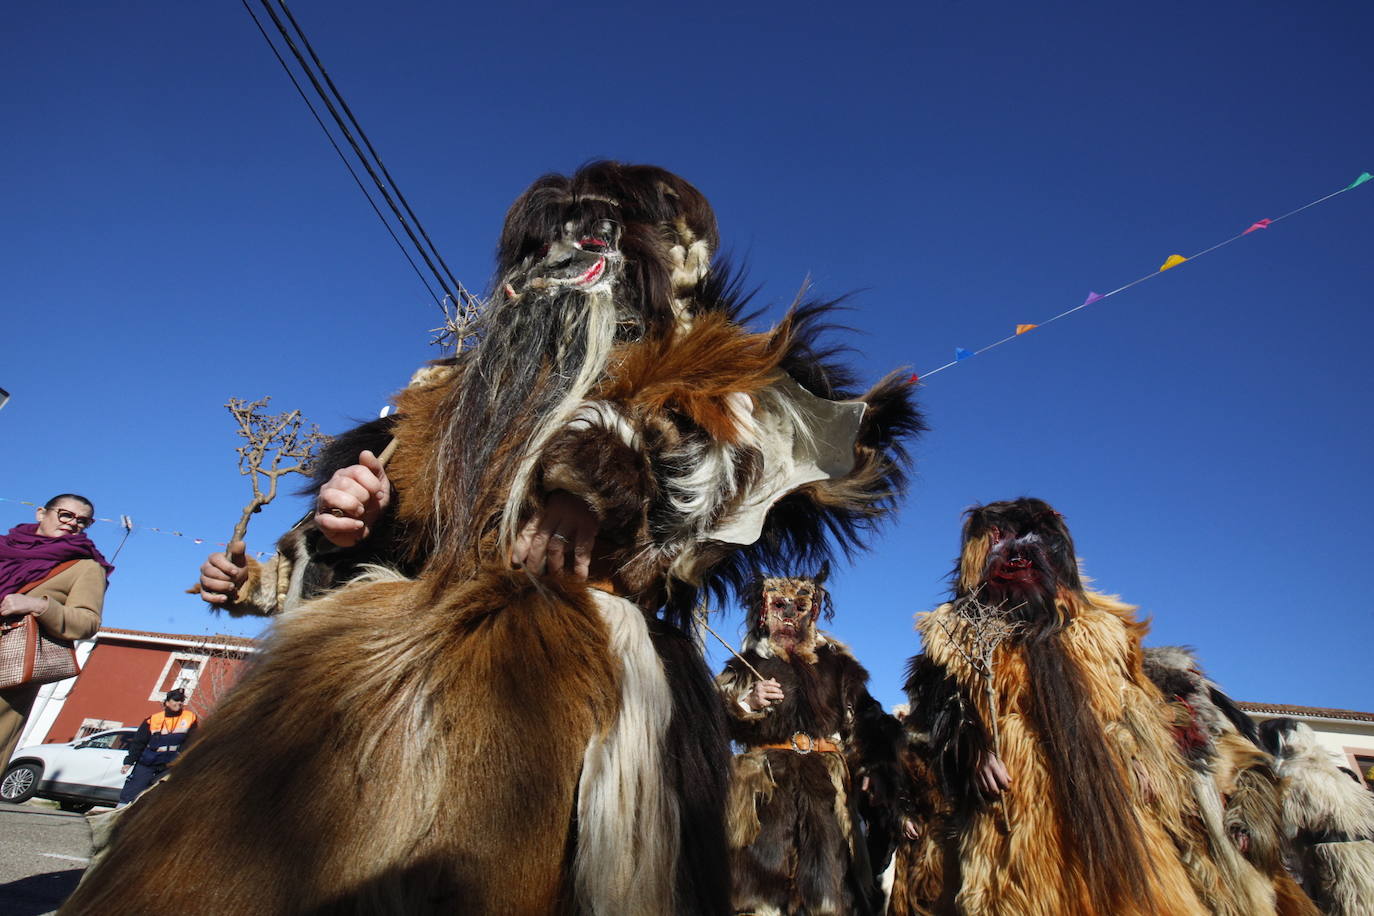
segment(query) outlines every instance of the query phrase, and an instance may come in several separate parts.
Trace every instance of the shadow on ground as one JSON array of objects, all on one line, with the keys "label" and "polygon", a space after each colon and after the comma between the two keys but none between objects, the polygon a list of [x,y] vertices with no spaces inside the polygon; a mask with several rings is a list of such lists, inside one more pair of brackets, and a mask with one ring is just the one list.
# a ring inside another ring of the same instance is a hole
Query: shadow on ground
[{"label": "shadow on ground", "polygon": [[30,876],[0,886],[0,916],[38,916],[55,911],[75,889],[81,878],[82,870],[78,868]]}]

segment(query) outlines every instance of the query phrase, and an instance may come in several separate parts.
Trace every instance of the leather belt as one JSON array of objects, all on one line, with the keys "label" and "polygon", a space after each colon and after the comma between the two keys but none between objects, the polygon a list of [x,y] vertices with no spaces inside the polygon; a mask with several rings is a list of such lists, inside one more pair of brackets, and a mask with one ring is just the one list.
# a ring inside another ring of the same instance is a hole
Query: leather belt
[{"label": "leather belt", "polygon": [[764,749],[777,749],[790,750],[802,754],[817,752],[839,753],[843,750],[837,743],[825,738],[814,738],[806,733],[798,732],[793,734],[788,742],[752,745],[751,750]]}]

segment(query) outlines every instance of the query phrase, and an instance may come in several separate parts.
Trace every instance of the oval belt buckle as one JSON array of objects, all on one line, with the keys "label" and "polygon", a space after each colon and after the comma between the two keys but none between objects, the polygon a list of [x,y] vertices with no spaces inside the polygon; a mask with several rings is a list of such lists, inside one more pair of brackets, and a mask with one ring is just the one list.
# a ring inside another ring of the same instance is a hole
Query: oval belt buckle
[{"label": "oval belt buckle", "polygon": [[791,743],[793,750],[800,754],[810,754],[814,748],[814,741],[808,734],[797,732],[791,738]]}]

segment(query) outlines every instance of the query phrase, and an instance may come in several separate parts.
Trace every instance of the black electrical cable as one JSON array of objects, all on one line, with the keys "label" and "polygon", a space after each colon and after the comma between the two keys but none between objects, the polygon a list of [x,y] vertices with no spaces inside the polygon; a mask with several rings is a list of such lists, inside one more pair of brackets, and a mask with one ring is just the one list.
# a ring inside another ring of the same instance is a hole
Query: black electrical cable
[{"label": "black electrical cable", "polygon": [[317,94],[326,106],[338,127],[378,189],[426,265],[448,297],[457,300],[456,296],[417,238],[388,191],[362,152],[348,127],[323,89],[279,17],[266,0],[261,0],[262,5],[277,27],[283,39],[310,81]]},{"label": "black electrical cable", "polygon": [[240,0],[263,36],[265,40],[324,133],[334,149],[374,211],[430,295],[442,309],[443,305],[441,297],[436,293],[369,193],[360,178],[312,104],[287,63],[278,51],[262,24],[249,5],[248,0]]},{"label": "black electrical cable", "polygon": [[430,238],[422,223],[411,207],[352,111],[346,100],[336,86],[303,30],[284,0],[276,0],[294,29],[328,87],[352,125],[416,228],[443,269],[452,285],[469,305],[477,305],[476,300],[456,277]]}]

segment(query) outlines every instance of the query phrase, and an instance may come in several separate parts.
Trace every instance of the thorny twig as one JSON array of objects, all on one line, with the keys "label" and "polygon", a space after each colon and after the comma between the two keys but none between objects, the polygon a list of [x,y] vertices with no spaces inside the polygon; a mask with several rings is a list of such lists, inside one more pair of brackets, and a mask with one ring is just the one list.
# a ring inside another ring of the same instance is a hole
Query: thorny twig
[{"label": "thorny twig", "polygon": [[993,677],[994,669],[993,658],[998,648],[1024,628],[1024,623],[1010,618],[1025,604],[1006,610],[981,602],[977,591],[953,604],[953,613],[963,622],[962,635],[958,637],[941,615],[933,617],[953,647],[976,674],[982,678],[987,706],[992,754],[1000,756],[1000,737],[998,723],[998,706]]},{"label": "thorny twig", "polygon": [[465,290],[461,290],[462,300],[461,304],[455,301],[449,296],[445,296],[440,306],[443,313],[443,325],[430,331],[435,335],[430,344],[445,348],[452,347],[455,356],[476,344],[476,322],[483,303]]},{"label": "thorny twig", "polygon": [[[265,397],[253,402],[232,397],[226,405],[238,424],[238,433],[245,441],[238,449],[240,475],[250,477],[253,496],[235,527],[231,542],[244,539],[250,517],[275,498],[279,478],[288,473],[310,474],[317,451],[331,438],[320,432],[317,425],[312,423],[309,431],[302,430],[304,419],[298,410],[270,416],[263,412],[271,398]],[[266,478],[267,488],[265,493],[260,478]]]}]

